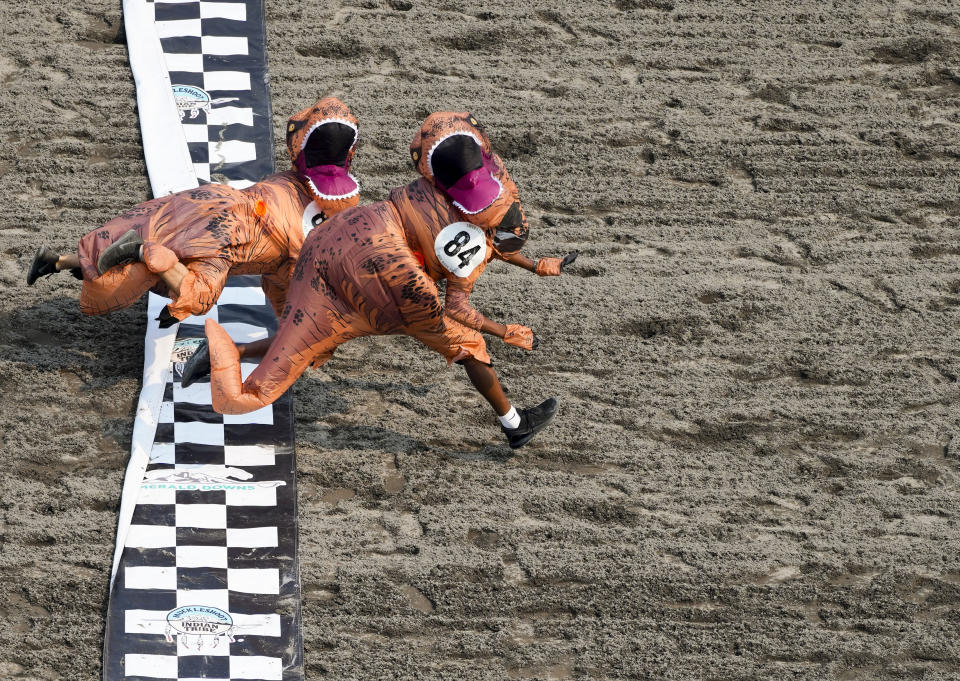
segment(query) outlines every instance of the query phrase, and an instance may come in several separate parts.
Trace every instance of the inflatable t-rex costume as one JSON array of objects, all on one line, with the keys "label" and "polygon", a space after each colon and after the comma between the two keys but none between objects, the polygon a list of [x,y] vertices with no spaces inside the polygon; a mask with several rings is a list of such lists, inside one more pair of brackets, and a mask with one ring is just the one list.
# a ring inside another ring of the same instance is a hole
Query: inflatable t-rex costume
[{"label": "inflatable t-rex costume", "polygon": [[[62,258],[44,246],[38,252],[27,280],[31,285],[39,276],[70,268],[84,280],[79,303],[84,314],[101,314],[133,304],[147,289],[172,298],[163,315],[168,324],[210,310],[231,274],[262,274],[262,287],[278,314],[283,308],[291,273],[307,233],[320,222],[358,202],[359,188],[349,169],[357,144],[357,121],[345,104],[334,98],[326,98],[290,117],[285,138],[293,167],[240,191],[221,184],[209,184],[142,203],[80,239],[77,256]],[[180,265],[182,273],[174,287],[164,275]]]},{"label": "inflatable t-rex costume", "polygon": [[[530,328],[514,324],[503,326],[490,321],[468,304],[470,291],[492,257],[517,252],[528,236],[528,224],[518,200],[517,189],[476,119],[470,113],[436,113],[427,118],[411,145],[411,156],[422,178],[392,192],[386,201],[345,211],[308,235],[301,250],[278,331],[263,360],[244,383],[241,379],[238,350],[221,326],[212,320],[207,321],[213,409],[226,414],[247,413],[271,403],[290,387],[311,363],[318,366],[330,358],[337,346],[351,339],[368,335],[410,334],[451,361],[463,361],[477,386],[469,367],[482,365],[495,382],[481,329],[502,336],[506,342],[532,350],[536,341]],[[523,415],[535,422],[522,438],[511,438],[511,446],[520,446],[553,418],[557,402],[551,399]],[[436,281],[446,279],[446,306],[442,305]]]}]

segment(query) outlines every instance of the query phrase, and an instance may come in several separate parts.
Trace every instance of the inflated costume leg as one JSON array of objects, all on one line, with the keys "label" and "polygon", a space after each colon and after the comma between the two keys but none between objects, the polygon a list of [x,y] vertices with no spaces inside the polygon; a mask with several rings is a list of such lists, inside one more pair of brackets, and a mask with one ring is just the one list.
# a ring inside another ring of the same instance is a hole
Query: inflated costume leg
[{"label": "inflated costume leg", "polygon": [[158,276],[152,273],[141,263],[132,263],[122,267],[114,268],[100,276],[83,282],[80,299],[80,307],[83,315],[99,315],[130,306],[158,282]]},{"label": "inflated costume leg", "polygon": [[178,257],[172,250],[161,244],[150,241],[144,241],[142,248],[142,253],[140,258],[150,271],[159,275],[181,263]]},{"label": "inflated costume leg", "polygon": [[241,380],[239,351],[224,329],[211,319],[204,323],[209,346],[212,404],[215,411],[225,414],[242,414],[259,409],[275,401],[295,382],[310,365],[319,366],[329,359],[338,345],[359,333],[349,333],[349,326],[329,323],[326,310],[321,310],[315,323],[307,323],[308,316],[296,313],[285,316],[275,337],[261,362],[245,382]]},{"label": "inflated costume leg", "polygon": [[257,410],[273,402],[254,392],[244,392],[238,351],[232,340],[223,328],[212,320],[208,319],[205,323],[205,330],[208,342],[211,371],[211,383],[212,405],[215,411],[226,414],[239,414]]}]

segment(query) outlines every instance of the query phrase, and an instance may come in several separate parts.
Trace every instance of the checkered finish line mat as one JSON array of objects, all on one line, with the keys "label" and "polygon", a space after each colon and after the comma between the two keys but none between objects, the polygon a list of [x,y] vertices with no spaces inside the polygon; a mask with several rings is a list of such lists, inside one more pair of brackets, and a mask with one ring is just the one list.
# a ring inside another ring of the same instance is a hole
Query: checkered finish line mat
[{"label": "checkered finish line mat", "polygon": [[[293,681],[303,679],[292,410],[290,395],[253,414],[225,416],[212,411],[209,381],[200,381],[184,389],[180,381],[182,367],[203,336],[203,321],[215,318],[238,343],[263,338],[275,329],[275,318],[256,277],[232,277],[216,305],[206,316],[189,318],[172,329],[160,329],[155,319],[168,300],[150,294],[144,377],[122,500],[104,646],[104,681],[215,680]],[[214,180],[242,188],[272,172],[272,129],[267,86],[262,0],[162,2],[124,1],[127,38],[137,88],[146,159],[155,196]],[[256,364],[243,364],[246,376]]]}]

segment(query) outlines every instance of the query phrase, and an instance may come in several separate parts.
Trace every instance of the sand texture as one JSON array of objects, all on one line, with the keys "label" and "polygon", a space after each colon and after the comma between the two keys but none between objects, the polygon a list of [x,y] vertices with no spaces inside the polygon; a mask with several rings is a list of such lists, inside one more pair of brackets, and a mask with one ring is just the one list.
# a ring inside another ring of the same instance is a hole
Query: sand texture
[{"label": "sand texture", "polygon": [[[470,110],[485,124],[518,184],[532,226],[531,255],[582,254],[561,278],[542,279],[499,263],[480,279],[473,302],[492,319],[530,324],[544,340],[533,354],[490,340],[498,371],[520,407],[557,395],[562,409],[556,425],[513,456],[464,373],[408,338],[353,341],[295,385],[307,679],[960,679],[960,9],[952,2],[730,2],[667,0],[480,2],[393,0],[267,3],[268,39],[279,168],[286,116],[327,93],[342,97],[360,118],[362,142],[354,166],[369,202],[413,178],[407,147],[417,125],[432,109]],[[0,206],[0,679],[98,680],[109,573],[120,492],[141,373],[145,305],[97,319],[78,313],[78,284],[66,274],[25,287],[24,270],[41,242],[68,251],[85,232],[149,196],[118,0],[66,4],[44,0],[0,5]]]}]

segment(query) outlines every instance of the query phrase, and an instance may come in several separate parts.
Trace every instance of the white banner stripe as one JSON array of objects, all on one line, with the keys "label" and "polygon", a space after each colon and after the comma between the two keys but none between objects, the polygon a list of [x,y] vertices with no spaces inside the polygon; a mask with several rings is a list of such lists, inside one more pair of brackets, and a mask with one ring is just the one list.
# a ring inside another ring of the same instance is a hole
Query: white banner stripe
[{"label": "white banner stripe", "polygon": [[127,536],[126,546],[134,548],[164,548],[176,546],[176,528],[169,526],[143,525],[131,524]]},{"label": "white banner stripe", "polygon": [[156,28],[158,35],[161,39],[177,37],[201,37],[201,23],[200,19],[186,19],[183,20],[159,21],[155,22]]},{"label": "white banner stripe", "polygon": [[249,73],[234,71],[208,71],[204,73],[204,89],[208,91],[236,91],[245,90],[249,91],[251,88],[251,81]]},{"label": "white banner stripe", "polygon": [[[258,487],[254,485],[252,489],[226,489],[226,502],[228,506],[277,506],[276,488],[268,488]],[[239,482],[235,487],[250,487]]]},{"label": "white banner stripe", "polygon": [[278,546],[278,531],[276,527],[259,527],[255,528],[245,528],[227,529],[227,546],[232,547],[241,548],[274,547]]},{"label": "white banner stripe", "polygon": [[204,55],[222,56],[227,55],[248,55],[248,41],[246,37],[208,36],[201,36],[201,48]]},{"label": "white banner stripe", "polygon": [[179,668],[177,656],[138,654],[126,654],[124,666],[125,675],[131,677],[142,677],[168,679],[174,679],[178,677]]},{"label": "white banner stripe", "polygon": [[166,617],[167,611],[145,610],[127,610],[124,612],[125,628],[125,632],[129,634],[155,634],[163,635],[167,626]]},{"label": "white banner stripe", "polygon": [[161,403],[157,421],[159,423],[173,423],[174,419],[174,414],[173,403],[165,401]]},{"label": "white banner stripe", "polygon": [[198,180],[203,180],[209,182],[211,178],[210,165],[209,163],[194,163],[192,164],[195,175]]},{"label": "white banner stripe", "polygon": [[235,343],[244,343],[262,339],[268,337],[268,331],[263,327],[237,322],[230,322],[228,323],[221,323],[222,327],[226,330],[229,336],[233,339]]},{"label": "white banner stripe", "polygon": [[252,445],[248,446],[228,445],[225,448],[225,464],[228,466],[238,466],[242,467],[255,466],[271,466],[276,465],[276,459],[274,447],[270,445]]},{"label": "white banner stripe", "polygon": [[261,594],[279,594],[279,570],[275,568],[230,568],[228,572],[228,589],[232,591]]},{"label": "white banner stripe", "polygon": [[209,162],[215,168],[217,164],[226,163],[230,164],[251,161],[256,159],[256,145],[252,142],[236,140],[221,141],[209,142]]},{"label": "white banner stripe", "polygon": [[[203,70],[203,54],[177,53],[164,54],[164,60],[169,71],[176,72],[201,73]],[[181,84],[174,82],[173,85]]]},{"label": "white banner stripe", "polygon": [[233,614],[234,622],[235,635],[251,635],[277,637],[281,635],[281,620],[279,615],[271,613],[269,614]]},{"label": "white banner stripe", "polygon": [[272,404],[255,411],[239,415],[224,414],[223,418],[224,424],[242,424],[242,423],[271,425],[274,424]]},{"label": "white banner stripe", "polygon": [[179,444],[188,443],[220,446],[224,446],[224,432],[222,423],[204,423],[191,421],[174,423],[174,432],[175,442]]},{"label": "white banner stripe", "polygon": [[262,288],[256,287],[227,286],[223,291],[218,300],[218,305],[233,304],[258,305],[263,305],[267,304],[266,298]]},{"label": "white banner stripe", "polygon": [[[207,117],[207,124],[210,126],[219,126],[235,124],[253,126],[253,110],[250,108],[242,108],[236,107],[224,106],[222,107],[213,107]],[[205,137],[203,141],[210,141]]]},{"label": "white banner stripe", "polygon": [[281,658],[257,656],[232,656],[230,660],[230,679],[255,679],[265,681],[281,681],[283,677],[283,667]]},{"label": "white banner stripe", "polygon": [[154,443],[153,447],[150,453],[150,464],[175,464],[175,449],[173,443]]},{"label": "white banner stripe", "polygon": [[187,528],[226,529],[227,525],[226,518],[226,506],[218,504],[176,504],[176,527],[181,528]]},{"label": "white banner stripe", "polygon": [[185,137],[188,143],[208,143],[209,139],[208,126],[205,124],[190,124],[184,123],[183,128]]},{"label": "white banner stripe", "polygon": [[155,484],[146,482],[141,486],[138,502],[138,506],[151,505],[164,505],[169,506],[176,503],[176,489],[167,487],[167,483],[161,483]]},{"label": "white banner stripe", "polygon": [[243,3],[231,3],[209,2],[200,1],[200,14],[202,19],[213,18],[221,18],[239,21],[246,21],[246,5]]},{"label": "white banner stripe", "polygon": [[175,590],[177,586],[177,575],[175,567],[134,566],[136,567],[126,567],[124,571],[124,581],[127,589],[159,590]]},{"label": "white banner stripe", "polygon": [[227,548],[223,546],[201,546],[179,545],[176,551],[176,567],[189,568],[205,567],[218,568],[227,568]]}]

